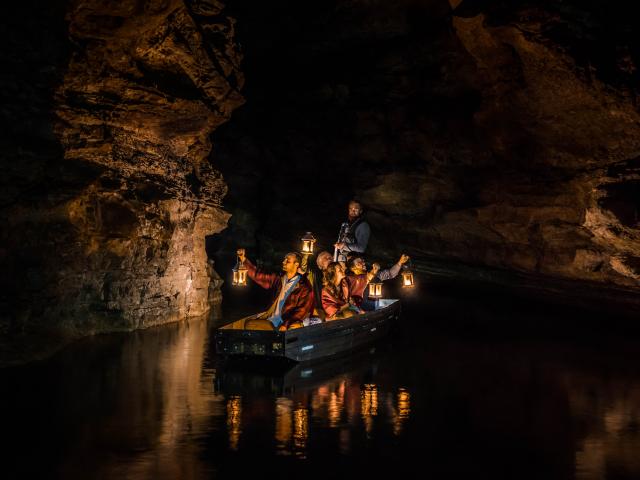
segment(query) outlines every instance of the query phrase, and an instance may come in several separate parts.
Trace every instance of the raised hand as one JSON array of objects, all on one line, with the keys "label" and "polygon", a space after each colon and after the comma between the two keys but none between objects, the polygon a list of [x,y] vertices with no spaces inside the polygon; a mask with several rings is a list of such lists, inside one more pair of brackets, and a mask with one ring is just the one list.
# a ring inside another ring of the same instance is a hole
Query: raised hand
[{"label": "raised hand", "polygon": [[410,258],[409,256],[405,254],[401,254],[401,256],[398,262],[401,266],[402,265],[404,264],[410,260]]},{"label": "raised hand", "polygon": [[243,248],[238,248],[236,253],[240,261],[240,262],[244,262],[245,258],[246,260],[246,256],[245,249]]}]

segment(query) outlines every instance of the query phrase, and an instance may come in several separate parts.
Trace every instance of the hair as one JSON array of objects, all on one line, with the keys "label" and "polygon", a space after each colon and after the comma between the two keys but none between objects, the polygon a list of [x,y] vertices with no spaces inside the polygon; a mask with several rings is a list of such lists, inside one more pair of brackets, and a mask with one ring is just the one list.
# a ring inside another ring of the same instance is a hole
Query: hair
[{"label": "hair", "polygon": [[356,204],[360,207],[361,211],[363,208],[362,204],[359,200],[355,199],[351,199],[347,205]]},{"label": "hair", "polygon": [[332,259],[333,259],[333,255],[329,252],[327,251],[323,251],[319,253],[318,254],[316,258],[316,263],[318,266],[318,268],[321,268],[319,264],[320,259],[327,256]]},{"label": "hair", "polygon": [[340,266],[339,262],[331,262],[323,273],[323,285],[329,292],[333,297],[345,300],[342,295],[341,289],[336,286],[334,282],[336,277],[336,269]]},{"label": "hair", "polygon": [[292,256],[295,258],[295,262],[297,262],[300,266],[302,263],[302,257],[300,253],[296,252],[290,252],[286,254],[285,257]]}]

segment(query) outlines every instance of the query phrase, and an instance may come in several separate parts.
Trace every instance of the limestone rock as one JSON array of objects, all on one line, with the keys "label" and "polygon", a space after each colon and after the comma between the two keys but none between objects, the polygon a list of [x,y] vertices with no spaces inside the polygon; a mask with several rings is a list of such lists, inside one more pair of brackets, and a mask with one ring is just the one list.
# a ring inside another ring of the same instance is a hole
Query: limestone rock
[{"label": "limestone rock", "polygon": [[[20,115],[40,118],[48,143],[39,150],[36,142],[9,142],[7,154],[13,163],[0,214],[4,226],[2,248],[3,330],[15,331],[51,330],[70,335],[144,327],[204,314],[220,297],[212,283],[219,289],[219,278],[207,263],[204,238],[225,228],[229,217],[220,204],[228,188],[211,160],[210,134],[244,101],[239,91],[243,84],[239,49],[234,36],[234,20],[225,15],[222,4],[212,0],[124,1],[75,0],[50,6],[48,15],[36,16],[29,21],[40,27],[50,22],[58,26],[50,36],[51,48],[59,54],[55,62],[44,57],[32,37],[22,32],[24,43],[18,47],[36,64],[52,74],[24,96],[26,103],[40,110]],[[18,125],[13,128],[24,138],[33,138],[33,132]],[[16,72],[28,83],[29,72]],[[9,109],[23,100],[8,100]],[[14,34],[21,36],[18,21]]]}]

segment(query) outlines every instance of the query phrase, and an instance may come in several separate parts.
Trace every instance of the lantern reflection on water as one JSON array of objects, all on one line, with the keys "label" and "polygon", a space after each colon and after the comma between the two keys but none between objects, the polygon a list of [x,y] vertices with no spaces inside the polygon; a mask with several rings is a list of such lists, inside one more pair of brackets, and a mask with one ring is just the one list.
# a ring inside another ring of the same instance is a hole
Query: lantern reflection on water
[{"label": "lantern reflection on water", "polygon": [[393,431],[395,435],[399,435],[401,433],[404,422],[408,419],[411,411],[410,406],[410,394],[405,388],[400,388],[397,395],[397,412],[394,421],[394,426]]},{"label": "lantern reflection on water", "polygon": [[302,253],[305,254],[311,254],[313,253],[314,245],[316,241],[315,237],[313,236],[311,232],[307,232],[301,239],[302,243]]},{"label": "lantern reflection on water", "polygon": [[229,446],[232,451],[237,451],[239,443],[241,432],[242,401],[240,396],[233,396],[229,398],[227,405],[227,427],[229,438]]},{"label": "lantern reflection on water", "polygon": [[279,454],[287,455],[291,454],[291,450],[290,446],[293,433],[292,413],[293,401],[284,397],[279,397],[276,401],[276,425],[275,436],[278,455]]},{"label": "lantern reflection on water", "polygon": [[293,439],[294,441],[295,455],[302,459],[306,458],[306,450],[308,435],[308,410],[303,407],[299,407],[293,411],[294,428]]},{"label": "lantern reflection on water", "polygon": [[371,435],[373,428],[373,418],[377,416],[378,412],[378,389],[376,384],[365,384],[361,394],[361,415],[364,422],[365,429],[367,436]]},{"label": "lantern reflection on water", "polygon": [[233,274],[233,280],[232,284],[235,286],[247,286],[247,270],[242,261],[238,258],[237,262],[232,270]]}]

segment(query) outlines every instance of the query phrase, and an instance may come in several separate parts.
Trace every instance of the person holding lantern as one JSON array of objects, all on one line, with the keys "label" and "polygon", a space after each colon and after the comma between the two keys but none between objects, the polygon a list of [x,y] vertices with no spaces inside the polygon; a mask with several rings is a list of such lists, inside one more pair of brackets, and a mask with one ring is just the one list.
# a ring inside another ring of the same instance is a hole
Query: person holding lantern
[{"label": "person holding lantern", "polygon": [[275,298],[271,306],[260,318],[247,320],[244,328],[251,329],[270,329],[275,328],[283,330],[301,327],[303,320],[309,317],[312,311],[314,300],[313,290],[306,276],[300,274],[298,270],[302,262],[301,255],[295,251],[285,255],[282,265],[283,274],[262,272],[246,258],[245,249],[241,248],[237,250],[238,260],[245,267],[248,277],[263,288],[273,290]]},{"label": "person holding lantern", "polygon": [[[351,273],[346,276],[345,281],[348,282],[351,296],[355,298],[357,304],[361,307],[366,299],[367,293],[366,287],[371,280],[370,278],[366,283],[363,279],[363,275],[367,273],[367,269],[366,264],[362,256],[354,255],[349,259],[349,268]],[[403,266],[409,261],[410,257],[406,254],[402,254],[398,262],[388,269],[380,270],[380,266],[376,263],[373,264],[372,269],[370,273],[374,273],[373,277],[377,277],[381,281],[389,280],[397,277]]]},{"label": "person holding lantern", "polygon": [[361,204],[355,200],[351,200],[348,206],[348,222],[343,223],[338,242],[334,244],[336,255],[335,253],[334,261],[346,261],[346,257],[349,252],[356,252],[362,254],[366,251],[370,236],[370,227],[363,217],[363,209]]},{"label": "person holding lantern", "polygon": [[359,306],[361,305],[367,285],[377,276],[381,266],[375,262],[372,266],[371,271],[367,272],[366,264],[361,256],[353,256],[348,265],[350,269],[350,273],[346,275],[344,281],[348,287],[349,297],[353,299],[354,303]]}]

